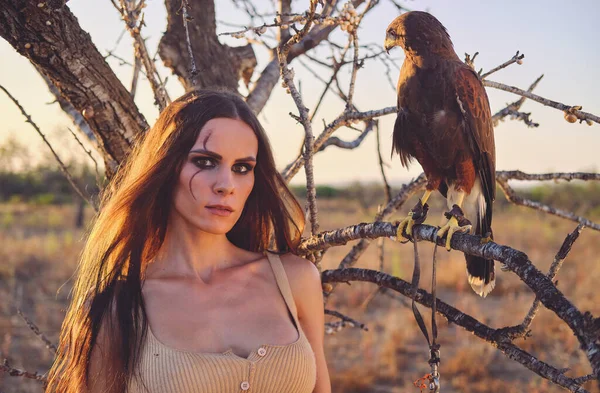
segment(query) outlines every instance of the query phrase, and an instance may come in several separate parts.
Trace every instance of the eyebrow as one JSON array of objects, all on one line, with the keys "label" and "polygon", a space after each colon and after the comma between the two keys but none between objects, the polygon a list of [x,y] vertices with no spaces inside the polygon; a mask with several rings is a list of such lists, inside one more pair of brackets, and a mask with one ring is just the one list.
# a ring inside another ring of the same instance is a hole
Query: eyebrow
[{"label": "eyebrow", "polygon": [[[222,156],[215,152],[205,149],[195,149],[190,151],[190,153],[199,153],[213,157],[220,160],[222,159]],[[246,162],[250,161],[252,162],[256,162],[256,158],[252,156],[247,156],[247,157],[236,159],[235,162]]]}]

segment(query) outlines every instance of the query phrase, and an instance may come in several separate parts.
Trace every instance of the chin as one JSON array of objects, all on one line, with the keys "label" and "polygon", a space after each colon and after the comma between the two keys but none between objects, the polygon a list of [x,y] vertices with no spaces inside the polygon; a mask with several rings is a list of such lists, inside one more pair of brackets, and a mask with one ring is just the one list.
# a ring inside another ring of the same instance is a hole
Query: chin
[{"label": "chin", "polygon": [[224,235],[230,231],[233,228],[234,224],[225,223],[205,222],[207,221],[194,225],[201,231],[215,235]]},{"label": "chin", "polygon": [[229,232],[234,226],[238,219],[238,217],[232,218],[233,217],[223,218],[214,218],[211,217],[207,218],[203,218],[194,224],[192,221],[192,225],[194,225],[199,229],[205,232],[217,235],[223,235]]}]

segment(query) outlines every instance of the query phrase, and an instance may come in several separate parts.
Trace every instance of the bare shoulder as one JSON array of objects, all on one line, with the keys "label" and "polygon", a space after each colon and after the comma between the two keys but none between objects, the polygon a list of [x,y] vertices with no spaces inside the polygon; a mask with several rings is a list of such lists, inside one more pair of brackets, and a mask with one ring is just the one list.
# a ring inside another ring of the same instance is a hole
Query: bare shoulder
[{"label": "bare shoulder", "polygon": [[290,253],[279,256],[284,267],[300,317],[306,315],[308,311],[318,306],[322,308],[322,295],[321,276],[319,270],[311,261]]},{"label": "bare shoulder", "polygon": [[306,284],[316,280],[320,283],[320,274],[316,266],[311,261],[291,253],[287,253],[280,256],[283,265],[291,285],[295,284],[298,285]]}]

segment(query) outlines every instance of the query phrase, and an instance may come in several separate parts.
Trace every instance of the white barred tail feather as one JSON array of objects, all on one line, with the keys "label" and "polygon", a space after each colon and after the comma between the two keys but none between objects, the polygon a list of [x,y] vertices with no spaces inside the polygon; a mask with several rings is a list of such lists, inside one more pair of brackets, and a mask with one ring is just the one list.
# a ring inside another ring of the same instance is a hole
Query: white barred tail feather
[{"label": "white barred tail feather", "polygon": [[[470,233],[482,236],[489,232],[491,234],[491,223],[486,214],[487,210],[487,206],[479,177],[477,177],[470,194],[466,195],[461,206],[466,218],[472,222],[472,229]],[[492,291],[495,286],[495,276],[494,261],[483,258],[465,254],[468,281],[474,291],[480,296],[485,297]],[[447,198],[448,208],[451,209],[458,199],[458,192],[452,184],[448,186]]]}]

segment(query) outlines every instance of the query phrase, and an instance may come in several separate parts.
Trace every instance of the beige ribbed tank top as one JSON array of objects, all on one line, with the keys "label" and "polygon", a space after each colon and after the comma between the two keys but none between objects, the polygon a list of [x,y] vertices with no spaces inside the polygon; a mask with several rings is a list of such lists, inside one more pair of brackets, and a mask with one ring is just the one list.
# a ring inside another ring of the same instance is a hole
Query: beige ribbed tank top
[{"label": "beige ribbed tank top", "polygon": [[285,345],[264,344],[252,351],[247,358],[236,355],[231,349],[221,353],[207,353],[189,352],[167,347],[156,339],[148,326],[147,339],[142,349],[139,370],[141,381],[136,378],[132,379],[128,391],[132,393],[144,392],[155,393],[312,393],[316,383],[316,360],[311,346],[298,321],[297,310],[285,271],[278,254],[266,253],[275,276],[278,287],[292,316],[298,332],[298,338],[295,342]]}]

